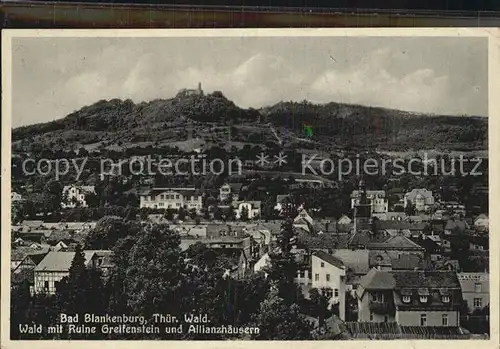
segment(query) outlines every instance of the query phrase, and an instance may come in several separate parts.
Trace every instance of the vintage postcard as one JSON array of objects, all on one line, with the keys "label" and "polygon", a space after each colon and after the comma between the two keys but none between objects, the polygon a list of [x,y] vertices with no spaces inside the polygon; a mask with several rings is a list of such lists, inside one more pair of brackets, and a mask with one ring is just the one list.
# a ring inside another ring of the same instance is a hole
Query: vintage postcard
[{"label": "vintage postcard", "polygon": [[188,340],[203,348],[299,345],[305,347],[332,345],[346,348],[388,346],[398,347],[410,339],[413,346],[467,347],[472,339],[476,348],[498,348],[499,331],[499,240],[494,231],[500,229],[498,202],[500,110],[499,106],[500,44],[498,29],[441,29],[80,30],[9,30],[2,32],[2,347],[109,344],[116,340],[145,341],[145,345],[182,347]]}]

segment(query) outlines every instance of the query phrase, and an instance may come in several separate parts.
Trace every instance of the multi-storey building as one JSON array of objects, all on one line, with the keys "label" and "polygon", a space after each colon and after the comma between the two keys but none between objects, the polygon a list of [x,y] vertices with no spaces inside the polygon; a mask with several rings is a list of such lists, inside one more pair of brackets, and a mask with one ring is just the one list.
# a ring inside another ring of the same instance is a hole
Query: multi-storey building
[{"label": "multi-storey building", "polygon": [[474,223],[473,223],[475,227],[479,227],[488,228],[489,226],[489,219],[487,215],[485,214],[480,214],[474,219]]},{"label": "multi-storey building", "polygon": [[200,212],[203,206],[203,194],[194,188],[154,188],[140,194],[140,207],[143,208],[166,209],[180,209],[181,207],[188,210],[194,209],[198,212]]},{"label": "multi-storey building", "polygon": [[241,183],[227,183],[223,185],[222,185],[219,190],[219,199],[221,202],[228,201],[236,201],[238,200],[242,185]]},{"label": "multi-storey building", "polygon": [[317,289],[326,295],[330,304],[334,304],[339,303],[339,315],[341,319],[345,320],[345,287],[346,267],[340,259],[321,251],[315,251],[311,256],[311,277],[312,275],[311,287]]},{"label": "multi-storey building", "polygon": [[[69,252],[53,251],[48,253],[34,269],[34,283],[33,292],[38,293],[55,294],[58,283],[65,277],[69,275],[69,269],[76,252]],[[105,272],[109,267],[109,263],[106,262],[109,258],[111,251],[103,250],[84,250],[85,260],[86,267],[102,269]]]},{"label": "multi-storey building", "polygon": [[462,301],[462,295],[459,281],[455,272],[447,271],[435,271],[431,272],[419,271],[392,271],[372,269],[361,280],[356,293],[358,300],[358,322],[395,322],[402,326],[459,327],[459,312]]},{"label": "multi-storey building", "polygon": [[424,188],[422,189],[415,189],[405,194],[404,199],[404,205],[405,209],[409,204],[412,204],[416,211],[419,212],[425,211],[431,208],[434,204],[434,198],[432,192]]},{"label": "multi-storey building", "polygon": [[91,194],[95,194],[95,186],[86,186],[70,185],[64,187],[62,192],[63,194],[63,200],[61,204],[62,208],[87,207],[88,207],[87,200],[87,195]]},{"label": "multi-storey building", "polygon": [[250,219],[258,218],[261,214],[261,202],[259,201],[238,201],[233,203],[234,211],[234,212],[236,219],[241,219],[245,215],[244,212],[248,213],[247,214],[247,218]]},{"label": "multi-storey building", "polygon": [[458,279],[460,283],[462,292],[463,299],[466,301],[468,306],[471,311],[478,309],[481,309],[490,304],[489,287],[489,274],[484,272],[467,272],[465,273],[457,273]]}]

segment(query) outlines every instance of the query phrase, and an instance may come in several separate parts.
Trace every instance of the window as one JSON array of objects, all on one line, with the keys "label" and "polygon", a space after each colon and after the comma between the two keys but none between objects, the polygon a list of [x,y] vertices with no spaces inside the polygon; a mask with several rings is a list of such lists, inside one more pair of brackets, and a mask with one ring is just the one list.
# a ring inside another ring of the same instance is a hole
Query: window
[{"label": "window", "polygon": [[334,295],[335,293],[335,297],[339,297],[339,289],[335,289],[334,292],[335,290]]},{"label": "window", "polygon": [[448,326],[448,314],[443,314],[442,317],[442,325],[444,326]]},{"label": "window", "polygon": [[427,326],[427,318],[426,314],[421,314],[420,321],[420,326]]},{"label": "window", "polygon": [[180,195],[178,194],[174,196],[176,197],[174,198],[179,199],[180,197]]},{"label": "window", "polygon": [[420,302],[422,303],[426,303],[427,301],[427,296],[420,296]]},{"label": "window", "polygon": [[402,299],[403,303],[409,303],[411,300],[410,296],[403,296]]},{"label": "window", "polygon": [[315,274],[315,281],[319,281],[319,274]]},{"label": "window", "polygon": [[383,298],[384,298],[382,293],[374,293],[373,296],[373,300],[377,302],[383,302]]},{"label": "window", "polygon": [[449,296],[443,296],[442,299],[443,303],[449,303],[450,301],[450,300]]},{"label": "window", "polygon": [[299,271],[299,278],[305,278],[305,271]]},{"label": "window", "polygon": [[482,306],[482,299],[480,298],[474,298],[474,299],[473,303],[475,308],[481,308]]},{"label": "window", "polygon": [[475,283],[475,284],[474,288],[476,293],[478,293],[482,292],[482,287],[481,283]]},{"label": "window", "polygon": [[331,299],[333,297],[333,293],[331,289],[326,289],[324,295],[329,299]]},{"label": "window", "polygon": [[47,290],[49,289],[49,281],[44,281],[44,289]]},{"label": "window", "polygon": [[321,262],[321,266],[323,269],[324,265],[324,262]]},{"label": "window", "polygon": [[326,281],[329,282],[330,280],[330,274],[326,274]]},{"label": "window", "polygon": [[373,321],[373,313],[370,312],[370,321]]}]

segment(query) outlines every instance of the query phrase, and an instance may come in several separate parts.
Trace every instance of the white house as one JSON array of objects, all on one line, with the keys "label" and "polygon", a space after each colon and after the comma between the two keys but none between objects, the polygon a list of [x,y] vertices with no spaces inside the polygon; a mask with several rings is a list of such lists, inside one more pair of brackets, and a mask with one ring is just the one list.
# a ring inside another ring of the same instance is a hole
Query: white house
[{"label": "white house", "polygon": [[140,193],[140,208],[169,209],[180,209],[181,207],[189,211],[193,209],[200,213],[203,206],[203,194],[194,188],[155,188],[150,190]]},{"label": "white house", "polygon": [[259,201],[238,201],[233,203],[234,209],[234,211],[236,219],[240,219],[242,216],[242,212],[246,210],[248,213],[248,219],[253,219],[259,217],[261,214],[261,202]]},{"label": "white house", "polygon": [[431,208],[434,204],[434,198],[432,192],[424,188],[422,189],[415,189],[405,194],[404,199],[404,206],[405,208],[411,203],[417,212],[425,211]]},{"label": "white house", "polygon": [[95,194],[95,186],[84,186],[70,185],[63,188],[63,201],[60,205],[64,208],[84,207],[88,207],[86,199],[87,194]]},{"label": "white house", "polygon": [[[264,267],[268,266],[270,262],[270,258],[268,252],[261,256],[261,258],[253,265],[254,272],[258,272],[263,271]],[[266,276],[267,278],[267,274],[266,272]]]},{"label": "white house", "polygon": [[227,183],[223,185],[222,185],[219,190],[219,199],[221,202],[230,200],[231,201],[236,201],[238,200],[242,185],[241,183]]},{"label": "white house", "polygon": [[346,267],[340,259],[321,251],[315,251],[311,257],[311,273],[312,278],[311,287],[317,289],[325,294],[329,300],[330,305],[339,303],[339,316],[343,321],[345,318],[345,287]]},{"label": "white house", "polygon": [[474,220],[474,226],[479,227],[489,228],[489,217],[485,214],[479,214]]},{"label": "white house", "polygon": [[294,225],[313,224],[313,219],[308,213],[305,209],[301,209],[298,214],[294,219]]},{"label": "white house", "polygon": [[350,218],[346,215],[342,215],[337,222],[337,224],[346,225],[350,224],[352,222],[351,218]]},{"label": "white house", "polygon": [[22,195],[16,192],[11,192],[11,202],[15,202],[22,201],[23,199]]}]

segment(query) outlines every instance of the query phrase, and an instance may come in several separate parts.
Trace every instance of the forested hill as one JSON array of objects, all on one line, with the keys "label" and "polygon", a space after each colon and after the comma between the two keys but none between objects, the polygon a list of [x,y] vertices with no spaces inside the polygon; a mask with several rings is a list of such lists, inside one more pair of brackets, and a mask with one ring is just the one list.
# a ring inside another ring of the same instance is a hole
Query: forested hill
[{"label": "forested hill", "polygon": [[160,99],[136,104],[130,100],[103,100],[74,112],[64,118],[52,122],[21,127],[13,129],[13,143],[28,145],[37,142],[51,146],[76,142],[84,145],[98,142],[111,144],[118,140],[122,144],[141,142],[178,142],[186,140],[188,127],[195,138],[207,141],[214,136],[212,129],[214,125],[230,126],[240,142],[259,143],[276,141],[276,135],[271,134],[270,123],[279,135],[288,134],[302,141],[306,125],[313,130],[307,141],[312,144],[322,145],[330,144],[336,147],[357,147],[361,145],[396,150],[403,148],[420,149],[441,148],[463,150],[474,150],[487,149],[487,118],[483,117],[427,115],[388,109],[338,103],[316,104],[305,102],[283,102],[260,109],[242,109],[219,92],[206,95],[179,95],[170,99]]}]

